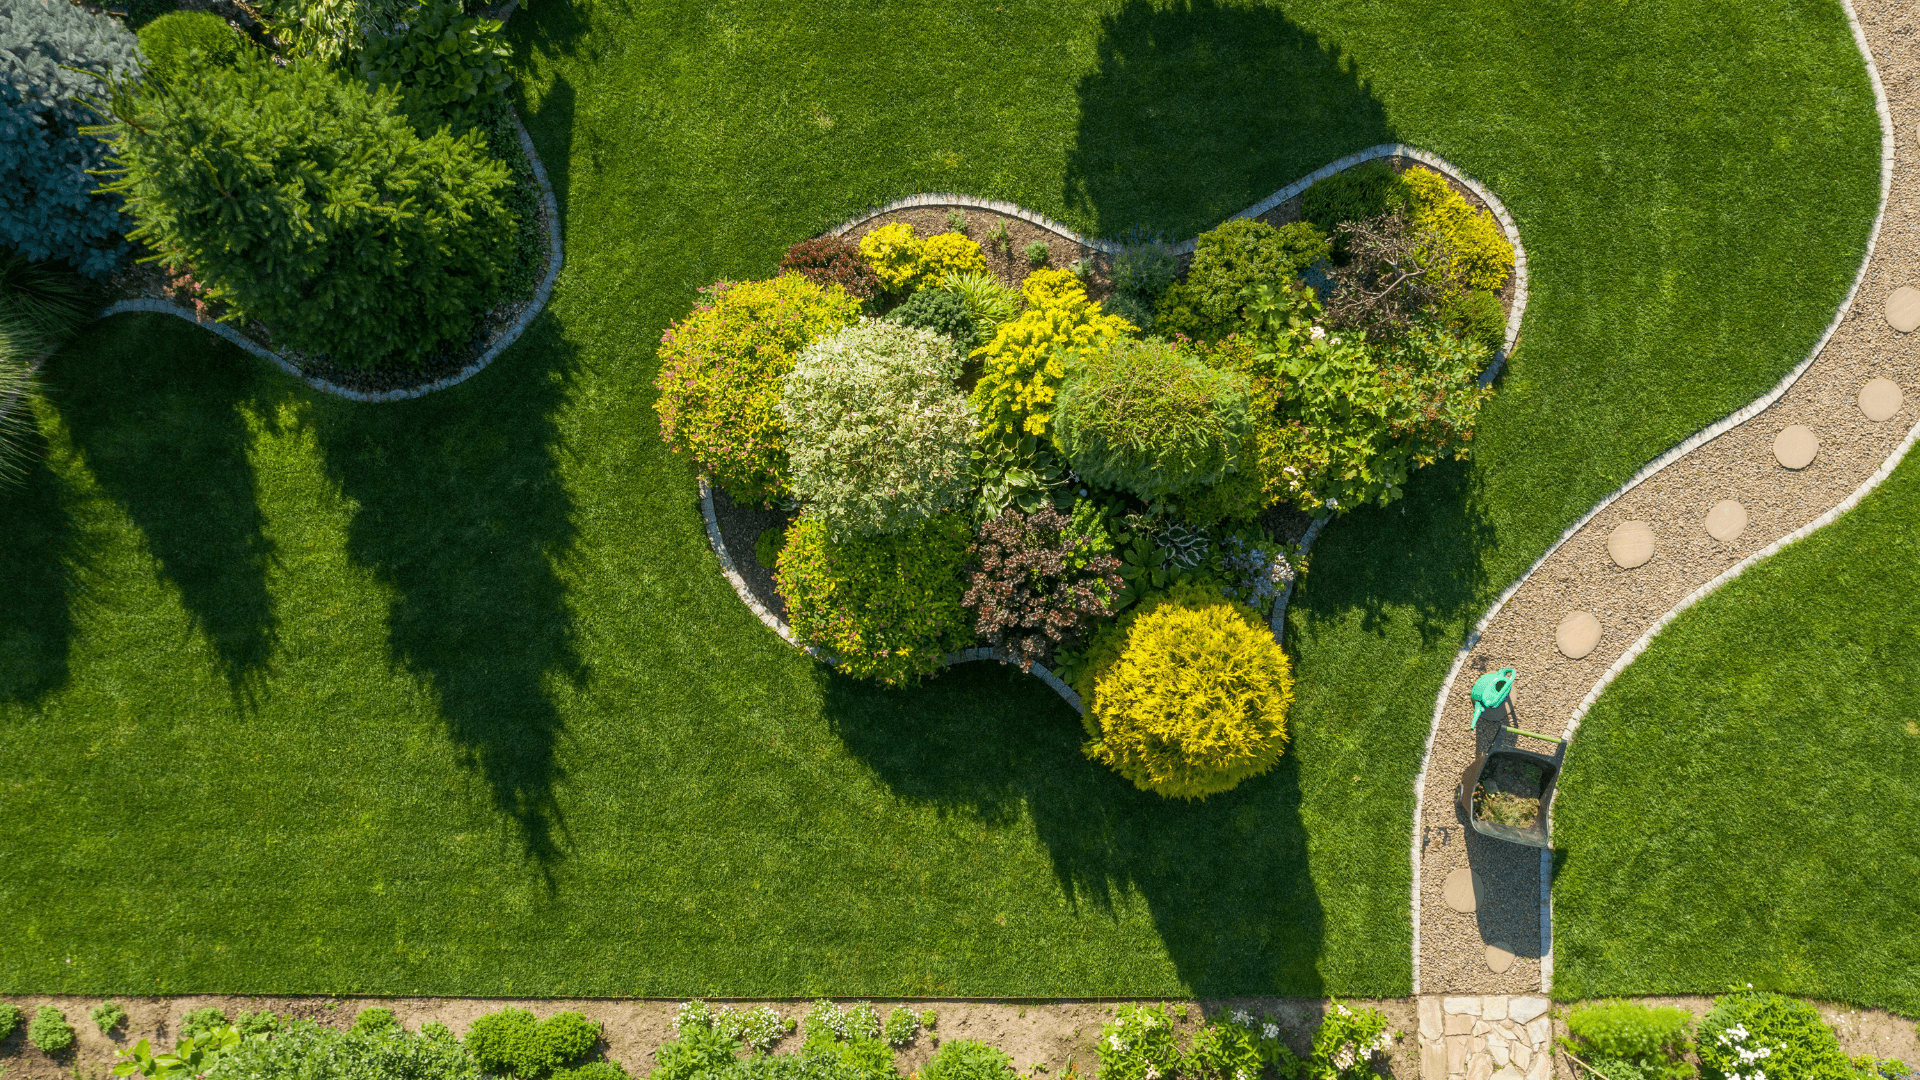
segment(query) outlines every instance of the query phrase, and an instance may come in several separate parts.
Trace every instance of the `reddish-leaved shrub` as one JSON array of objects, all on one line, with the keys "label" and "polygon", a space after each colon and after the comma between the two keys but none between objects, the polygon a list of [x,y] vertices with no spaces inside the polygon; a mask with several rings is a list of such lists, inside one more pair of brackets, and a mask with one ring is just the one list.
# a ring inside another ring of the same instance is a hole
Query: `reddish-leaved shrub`
[{"label": "reddish-leaved shrub", "polygon": [[[1010,508],[980,527],[971,553],[973,557],[964,604],[977,613],[976,633],[1028,671],[1034,663],[1048,663],[1056,650],[1076,644],[1085,631],[1114,612],[1114,599],[1124,588],[1119,561],[1111,552],[1111,543],[1100,544],[1105,529],[1097,522],[1075,522],[1048,504],[1030,515]],[[1091,535],[1085,524],[1101,531]]]},{"label": "reddish-leaved shrub", "polygon": [[781,273],[796,273],[824,287],[839,284],[851,295],[864,300],[876,296],[880,290],[879,281],[870,265],[862,258],[857,245],[839,236],[827,235],[797,242],[790,247],[780,262]]}]

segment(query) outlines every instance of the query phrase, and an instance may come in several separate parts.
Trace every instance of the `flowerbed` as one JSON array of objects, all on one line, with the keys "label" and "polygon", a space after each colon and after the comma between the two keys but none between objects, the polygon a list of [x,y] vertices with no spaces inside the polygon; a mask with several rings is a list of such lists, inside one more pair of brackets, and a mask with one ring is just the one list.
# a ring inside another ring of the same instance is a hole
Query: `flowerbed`
[{"label": "flowerbed", "polygon": [[716,284],[695,312],[663,335],[658,407],[667,444],[688,456],[733,499],[795,514],[791,528],[754,538],[797,638],[832,655],[846,673],[899,687],[934,675],[952,652],[981,643],[1026,669],[1045,664],[1071,683],[1087,705],[1088,755],[1160,795],[1202,799],[1270,769],[1283,753],[1293,673],[1267,627],[1277,600],[1304,565],[1299,550],[1272,523],[1287,510],[1325,517],[1399,498],[1412,471],[1444,456],[1466,457],[1478,411],[1492,391],[1478,384],[1505,320],[1487,318],[1485,301],[1511,270],[1514,257],[1495,225],[1434,173],[1381,170],[1341,180],[1341,199],[1307,197],[1326,223],[1234,220],[1202,236],[1185,266],[1160,244],[1133,245],[1102,265],[1083,258],[1061,269],[1038,247],[1026,272],[1009,273],[1005,229],[988,231],[957,210],[930,236],[905,219],[885,222],[852,239],[826,236],[796,243],[771,281]]}]

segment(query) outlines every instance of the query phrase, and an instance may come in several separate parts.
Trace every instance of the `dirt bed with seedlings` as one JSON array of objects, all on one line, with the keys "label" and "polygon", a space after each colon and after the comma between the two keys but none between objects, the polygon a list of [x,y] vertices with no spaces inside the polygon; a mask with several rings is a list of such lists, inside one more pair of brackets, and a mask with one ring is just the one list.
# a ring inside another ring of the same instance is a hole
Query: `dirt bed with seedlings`
[{"label": "dirt bed with seedlings", "polygon": [[[1079,260],[1091,260],[1091,272],[1084,278],[1090,298],[1099,302],[1111,294],[1110,262],[1104,254],[1032,223],[985,208],[962,206],[934,206],[895,210],[867,219],[844,234],[845,239],[856,244],[868,233],[888,224],[903,222],[911,225],[921,239],[958,230],[979,244],[988,268],[1002,283],[1017,290],[1024,279],[1036,268],[1069,269]],[[1048,246],[1047,260],[1040,263],[1031,262],[1025,252],[1035,242]],[[997,243],[994,238],[1001,227],[1007,231],[1006,243]]]},{"label": "dirt bed with seedlings", "polygon": [[[1608,668],[1668,611],[1700,586],[1842,502],[1887,459],[1920,417],[1920,349],[1888,325],[1883,305],[1895,288],[1920,282],[1920,146],[1908,140],[1897,147],[1889,200],[1872,261],[1850,308],[1820,355],[1772,407],[1698,447],[1621,497],[1576,533],[1527,579],[1484,632],[1448,693],[1427,764],[1419,833],[1420,990],[1427,993],[1514,993],[1541,988],[1541,855],[1536,849],[1474,835],[1456,810],[1453,792],[1463,770],[1478,752],[1515,743],[1503,725],[1559,735]],[[1920,54],[1908,47],[1909,12],[1890,0],[1861,0],[1854,5],[1888,92],[1895,131],[1912,131],[1920,121]],[[1509,717],[1468,730],[1470,685],[1482,673],[1508,667],[1518,670]],[[1625,522],[1646,522],[1656,538],[1651,560],[1631,570],[1609,557],[1607,537]],[[1590,612],[1601,626],[1598,646],[1577,660],[1559,652],[1554,629],[1574,611]],[[1791,425],[1805,425],[1819,437],[1818,454],[1804,469],[1790,471],[1775,458],[1773,440]],[[1870,421],[1857,404],[1861,388],[1875,377],[1893,381],[1904,395],[1898,411],[1885,421]],[[1447,875],[1470,866],[1486,887],[1476,912],[1458,912],[1443,902]],[[1706,514],[1721,499],[1741,502],[1749,519],[1744,531],[1726,542],[1705,531]],[[1484,958],[1489,942],[1507,943],[1521,959],[1497,975]],[[1552,754],[1555,745],[1522,738],[1521,748]],[[1562,788],[1555,800],[1581,797]]]},{"label": "dirt bed with seedlings", "polygon": [[[595,1054],[620,1063],[630,1075],[644,1077],[656,1066],[652,1051],[674,1035],[673,1022],[680,1000],[190,996],[118,999],[128,1013],[127,1023],[107,1037],[86,1016],[100,998],[50,996],[10,999],[28,1016],[48,1003],[63,1011],[78,1033],[77,1047],[53,1059],[26,1044],[23,1023],[0,1047],[0,1064],[9,1080],[73,1080],[74,1076],[105,1077],[119,1052],[148,1037],[157,1046],[172,1046],[182,1015],[195,1008],[217,1007],[230,1016],[261,1009],[346,1029],[361,1009],[384,1006],[411,1032],[437,1021],[462,1037],[476,1018],[513,1004],[543,1017],[562,1010],[574,1010],[601,1024],[605,1035]],[[1015,1068],[1031,1076],[1061,1077],[1070,1067],[1088,1078],[1098,1069],[1094,1043],[1116,1005],[1107,1001],[1074,1001],[1046,1003],[916,1000],[911,1008],[936,1012],[936,1025],[894,1056],[903,1077],[922,1069],[941,1040],[966,1038],[986,1043],[1011,1054]],[[1320,999],[1240,998],[1185,1003],[1185,1015],[1176,1025],[1185,1037],[1210,1016],[1241,1010],[1279,1022],[1295,1052],[1305,1055],[1328,1003]],[[1385,1076],[1413,1080],[1419,1075],[1418,1040],[1409,1035],[1382,1057]],[[1389,1031],[1414,1032],[1418,1020],[1412,999],[1348,1002],[1376,1007],[1389,1019]],[[806,1014],[809,1001],[730,1000],[738,1011],[766,1003],[796,1021]],[[774,1046],[772,1053],[797,1053],[802,1039],[798,1030]],[[882,1018],[901,1001],[873,1000]]]}]

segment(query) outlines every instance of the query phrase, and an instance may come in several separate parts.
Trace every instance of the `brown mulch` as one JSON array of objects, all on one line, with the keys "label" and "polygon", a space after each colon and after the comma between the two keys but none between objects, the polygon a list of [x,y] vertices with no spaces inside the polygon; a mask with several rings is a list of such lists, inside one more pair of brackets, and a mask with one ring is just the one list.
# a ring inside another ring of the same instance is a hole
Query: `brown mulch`
[{"label": "brown mulch", "polygon": [[[1075,261],[1085,258],[1093,259],[1093,271],[1087,282],[1089,297],[1097,301],[1106,298],[1112,291],[1107,257],[1087,246],[1073,242],[1029,222],[981,207],[921,207],[891,211],[868,220],[847,232],[844,237],[855,244],[868,233],[887,224],[906,222],[922,238],[953,231],[948,214],[958,214],[966,220],[961,231],[980,244],[982,255],[990,269],[1007,287],[1017,289],[1026,276],[1036,268],[1069,269]],[[1049,252],[1046,262],[1035,267],[1024,254],[1028,245],[1037,242],[1047,244]],[[1008,242],[1003,245],[992,241],[995,230],[1003,225],[1008,232]]]}]

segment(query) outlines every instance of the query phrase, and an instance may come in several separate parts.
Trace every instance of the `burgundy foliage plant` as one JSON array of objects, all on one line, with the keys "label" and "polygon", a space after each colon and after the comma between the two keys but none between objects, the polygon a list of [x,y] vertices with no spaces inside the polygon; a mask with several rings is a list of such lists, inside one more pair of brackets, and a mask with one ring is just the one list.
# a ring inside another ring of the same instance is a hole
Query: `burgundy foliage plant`
[{"label": "burgundy foliage plant", "polygon": [[841,237],[829,235],[800,241],[790,247],[780,263],[781,272],[797,273],[824,287],[839,284],[851,295],[860,299],[870,299],[880,292],[880,284],[873,270],[861,256],[857,245]]},{"label": "burgundy foliage plant", "polygon": [[1026,671],[1035,663],[1049,663],[1056,650],[1078,644],[1083,633],[1113,612],[1114,598],[1124,589],[1119,560],[1107,552],[1093,551],[1090,539],[1069,534],[1069,518],[1048,505],[1029,515],[1010,509],[980,526],[973,548],[968,589],[962,601],[977,614],[976,633]]}]

